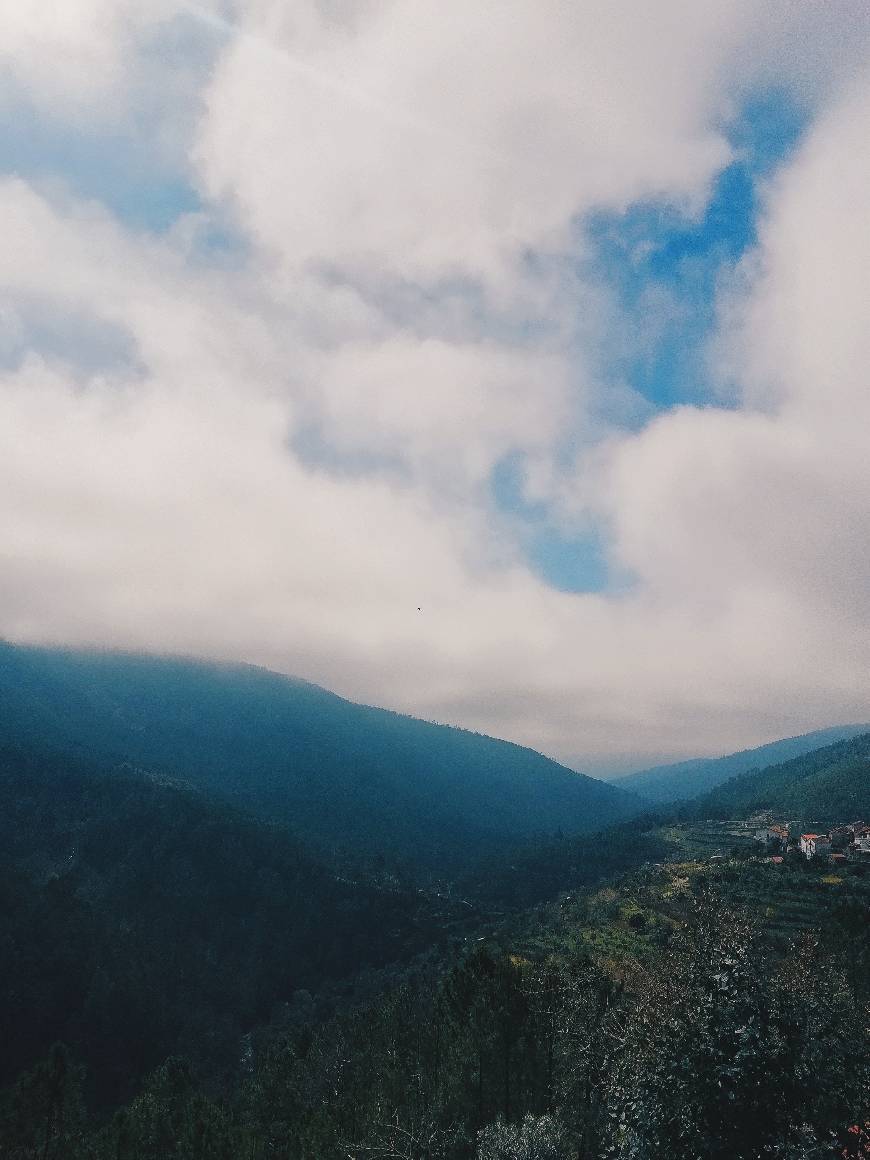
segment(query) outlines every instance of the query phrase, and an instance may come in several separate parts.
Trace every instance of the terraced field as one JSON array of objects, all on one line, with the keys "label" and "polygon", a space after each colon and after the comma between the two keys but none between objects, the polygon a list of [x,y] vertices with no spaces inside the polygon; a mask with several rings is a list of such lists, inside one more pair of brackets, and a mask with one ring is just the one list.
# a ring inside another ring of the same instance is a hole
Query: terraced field
[{"label": "terraced field", "polygon": [[736,850],[755,853],[760,849],[752,836],[757,826],[755,821],[708,821],[697,823],[662,826],[655,832],[672,846],[677,854],[687,859],[705,861],[715,858],[727,858]]},{"label": "terraced field", "polygon": [[852,902],[864,908],[870,915],[870,874],[865,866],[847,866],[834,872],[800,863],[777,865],[759,862],[750,862],[738,867],[725,866],[711,875],[711,886],[732,905],[746,909],[757,916],[765,933],[771,941],[782,946],[802,933],[824,933],[833,910],[839,903]]},{"label": "terraced field", "polygon": [[834,869],[793,858],[782,864],[772,864],[759,855],[759,847],[752,837],[756,823],[716,822],[662,827],[658,834],[671,845],[672,857],[663,863],[649,864],[598,887],[574,892],[547,907],[526,915],[516,929],[517,942],[536,955],[557,950],[588,954],[605,966],[641,960],[658,953],[668,942],[673,931],[689,920],[694,898],[709,892],[734,908],[747,911],[755,917],[765,941],[782,953],[788,952],[801,935],[814,934],[826,939],[834,911],[843,903],[850,903],[870,921],[870,866],[850,864]]}]

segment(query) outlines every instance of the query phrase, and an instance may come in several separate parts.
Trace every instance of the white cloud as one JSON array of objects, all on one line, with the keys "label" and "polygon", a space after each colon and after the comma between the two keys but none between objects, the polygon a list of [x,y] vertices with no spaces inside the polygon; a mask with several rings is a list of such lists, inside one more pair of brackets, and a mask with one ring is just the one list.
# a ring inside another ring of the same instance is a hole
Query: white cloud
[{"label": "white cloud", "polygon": [[499,458],[519,445],[531,451],[551,446],[568,414],[565,360],[490,343],[466,344],[435,339],[418,340],[402,335],[378,344],[346,345],[326,358],[316,378],[311,405],[326,425],[333,446],[342,452],[370,451],[404,462],[415,472],[437,472],[444,486],[484,481]]},{"label": "white cloud", "polygon": [[[604,760],[721,750],[867,714],[870,494],[866,457],[870,219],[866,200],[870,106],[866,18],[855,5],[788,4],[778,16],[749,4],[409,4],[275,4],[226,5],[227,24],[201,26],[216,67],[185,117],[197,128],[189,159],[208,205],[161,240],[132,234],[100,207],[11,179],[0,183],[0,533],[0,633],[19,639],[94,641],[246,658],[317,680],[351,696],[511,736],[560,755]],[[604,429],[595,414],[617,415],[591,374],[607,293],[577,270],[587,212],[656,196],[690,212],[727,156],[721,121],[758,80],[796,87],[815,120],[806,143],[769,190],[758,246],[731,292],[714,355],[738,383],[739,408],[679,408],[630,433]],[[191,17],[192,5],[132,7],[81,0],[40,23],[20,8],[3,50],[16,84],[52,116],[98,127],[111,101],[116,132],[139,132],[125,77],[162,78],[146,47],[155,26]],[[531,497],[600,519],[632,584],[619,594],[573,595],[553,591],[527,568],[507,519],[493,515],[485,482],[496,461],[514,449],[527,457]],[[226,201],[249,254],[213,263],[196,239],[214,205]],[[313,428],[344,471],[297,451]],[[580,447],[575,473],[566,475],[564,453]]]},{"label": "white cloud", "polygon": [[861,303],[866,300],[870,262],[870,221],[866,193],[870,179],[870,160],[859,144],[870,127],[870,81],[866,75],[817,124],[808,141],[771,192],[771,204],[762,232],[762,248],[748,271],[755,284],[743,310],[743,346],[735,369],[749,404],[808,408],[839,416],[856,407],[864,414],[870,400],[866,388],[866,370],[870,339],[861,318]]},{"label": "white cloud", "polygon": [[198,154],[207,191],[230,200],[264,246],[295,266],[312,263],[354,268],[375,263],[388,273],[428,280],[469,274],[497,277],[525,246],[564,248],[572,218],[594,205],[624,206],[638,197],[663,195],[688,205],[697,202],[729,151],[710,123],[719,97],[715,77],[741,29],[741,6],[659,5],[655,12],[629,4],[593,3],[578,6],[522,0],[456,5],[427,2],[374,4],[367,19],[341,20],[328,5],[257,4],[243,16],[211,84]]},{"label": "white cloud", "polygon": [[12,0],[1,0],[0,11],[4,33],[0,42],[0,61],[8,68],[8,76],[51,116],[59,118],[114,118],[125,103],[125,94],[136,92],[132,72],[137,56],[152,35],[178,11],[176,0],[149,0],[145,6],[132,0],[48,0],[42,5],[19,4]]}]

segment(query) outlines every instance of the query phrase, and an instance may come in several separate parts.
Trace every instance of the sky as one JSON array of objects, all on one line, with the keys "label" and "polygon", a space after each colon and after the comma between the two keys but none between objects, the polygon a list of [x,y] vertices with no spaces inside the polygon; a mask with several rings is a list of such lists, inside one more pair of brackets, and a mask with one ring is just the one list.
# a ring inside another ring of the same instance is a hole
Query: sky
[{"label": "sky", "polygon": [[716,1],[532,0],[55,0],[38,6],[0,0],[0,222],[0,635],[11,641],[126,648],[244,660],[315,681],[347,697],[526,743],[587,772],[604,773],[739,749],[827,725],[870,719],[870,378],[870,9],[865,0]]}]

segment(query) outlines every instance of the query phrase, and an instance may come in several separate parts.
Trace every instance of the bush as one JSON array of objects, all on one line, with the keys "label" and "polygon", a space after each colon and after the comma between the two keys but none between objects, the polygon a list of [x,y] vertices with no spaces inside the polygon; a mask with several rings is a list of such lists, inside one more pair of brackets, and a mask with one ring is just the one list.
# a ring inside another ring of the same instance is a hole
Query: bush
[{"label": "bush", "polygon": [[478,1133],[478,1160],[563,1160],[568,1153],[568,1142],[565,1130],[557,1120],[548,1115],[537,1117],[527,1113],[520,1124],[508,1124],[501,1118]]}]

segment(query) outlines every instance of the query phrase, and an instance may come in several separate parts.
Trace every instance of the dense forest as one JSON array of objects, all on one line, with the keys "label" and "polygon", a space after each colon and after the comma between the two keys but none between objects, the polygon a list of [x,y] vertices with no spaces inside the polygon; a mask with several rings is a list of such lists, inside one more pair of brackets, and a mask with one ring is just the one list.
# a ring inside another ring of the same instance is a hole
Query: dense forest
[{"label": "dense forest", "polygon": [[70,759],[0,749],[0,973],[4,1035],[0,1048],[0,1084],[61,1039],[88,1063],[88,1094],[100,1107],[127,1097],[146,1072],[171,1054],[183,1052],[209,1077],[218,1078],[234,1070],[240,1035],[307,990],[319,990],[328,1006],[330,987],[432,948],[468,922],[468,908],[423,895],[373,863],[326,869],[282,827],[268,825],[178,787],[131,772],[105,771]]},{"label": "dense forest", "polygon": [[[681,891],[663,890],[656,904],[641,873],[624,893],[603,890],[515,921],[497,937],[481,940],[443,967],[417,966],[381,996],[321,1021],[304,1011],[249,1036],[232,1085],[205,1085],[186,1059],[171,1057],[149,1075],[138,1095],[109,1118],[89,1117],[82,1098],[83,1069],[65,1047],[56,1045],[5,1092],[0,1113],[0,1140],[6,1156],[117,1160],[352,1157],[529,1160],[602,1157],[814,1160],[823,1157],[866,1155],[870,1060],[866,1032],[870,955],[865,880],[856,877],[821,927],[778,950],[766,939],[757,915],[728,899],[740,883],[741,869],[732,866],[723,882],[699,873]],[[606,953],[583,938],[593,926],[608,937]],[[801,871],[809,889],[815,882],[811,871]]]},{"label": "dense forest", "polygon": [[870,817],[870,733],[865,733],[760,771],[755,771],[730,779],[686,808],[692,815],[702,817],[740,817],[763,811],[776,811],[781,817],[798,819],[803,825],[828,825]]}]

